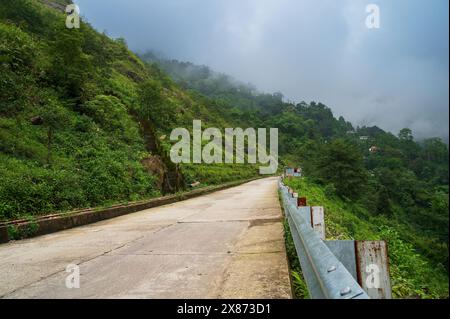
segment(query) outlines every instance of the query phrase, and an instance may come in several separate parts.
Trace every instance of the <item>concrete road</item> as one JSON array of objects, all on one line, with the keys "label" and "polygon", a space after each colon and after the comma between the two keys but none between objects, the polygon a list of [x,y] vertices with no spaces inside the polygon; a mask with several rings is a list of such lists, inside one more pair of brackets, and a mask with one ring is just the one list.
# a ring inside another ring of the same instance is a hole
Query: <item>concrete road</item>
[{"label": "concrete road", "polygon": [[[277,192],[277,178],[267,178],[211,194],[177,203],[154,208],[93,224],[31,239],[0,245],[0,297],[5,298],[291,298],[291,291],[283,237],[282,218]],[[67,289],[66,284],[66,266],[73,263],[80,267],[80,288]]]}]

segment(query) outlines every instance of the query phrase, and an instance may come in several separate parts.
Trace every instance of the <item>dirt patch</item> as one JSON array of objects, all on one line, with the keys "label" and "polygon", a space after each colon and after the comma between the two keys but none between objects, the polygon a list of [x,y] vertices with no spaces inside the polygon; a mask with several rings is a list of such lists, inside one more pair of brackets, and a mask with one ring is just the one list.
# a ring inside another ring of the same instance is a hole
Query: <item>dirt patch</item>
[{"label": "dirt patch", "polygon": [[141,160],[141,163],[147,171],[156,177],[156,182],[157,186],[159,189],[163,189],[166,177],[167,168],[160,156],[156,155],[152,156],[150,156]]}]

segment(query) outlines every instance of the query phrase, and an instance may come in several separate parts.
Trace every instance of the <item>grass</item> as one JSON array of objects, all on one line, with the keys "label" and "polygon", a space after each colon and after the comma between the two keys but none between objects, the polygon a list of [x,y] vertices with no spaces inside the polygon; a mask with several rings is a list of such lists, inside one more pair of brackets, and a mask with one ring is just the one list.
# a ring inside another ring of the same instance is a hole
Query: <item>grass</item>
[{"label": "grass", "polygon": [[307,287],[300,265],[299,260],[292,237],[289,226],[288,221],[285,219],[283,224],[284,228],[286,252],[287,254],[289,265],[294,297],[296,299],[309,299],[309,295]]}]

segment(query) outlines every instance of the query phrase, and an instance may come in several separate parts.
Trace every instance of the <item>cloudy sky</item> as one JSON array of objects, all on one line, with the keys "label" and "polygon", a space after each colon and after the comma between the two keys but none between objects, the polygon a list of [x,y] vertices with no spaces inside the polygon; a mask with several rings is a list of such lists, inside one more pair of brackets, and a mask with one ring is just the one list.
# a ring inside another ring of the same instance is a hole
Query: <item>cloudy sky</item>
[{"label": "cloudy sky", "polygon": [[[214,70],[229,74],[239,80],[252,83],[261,91],[270,92],[281,91],[287,99],[295,101],[319,101],[329,106],[337,116],[342,115],[356,125],[377,125],[396,134],[402,127],[410,127],[417,137],[440,136],[448,140],[449,128],[449,83],[448,0],[215,0],[76,0],[84,17],[96,28],[114,37],[124,37],[132,50],[143,51],[150,49],[164,53],[168,57],[210,66]],[[380,29],[366,28],[366,6],[373,3],[380,7]]]}]

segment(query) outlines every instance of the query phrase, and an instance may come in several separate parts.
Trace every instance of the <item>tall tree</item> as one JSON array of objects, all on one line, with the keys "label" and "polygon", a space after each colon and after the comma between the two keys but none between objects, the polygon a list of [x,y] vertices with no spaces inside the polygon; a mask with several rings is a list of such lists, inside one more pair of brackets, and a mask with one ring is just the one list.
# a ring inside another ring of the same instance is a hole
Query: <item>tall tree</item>
[{"label": "tall tree", "polygon": [[319,179],[324,183],[333,184],[338,195],[347,197],[353,199],[357,199],[360,195],[364,188],[364,186],[367,182],[367,172],[364,167],[363,156],[356,146],[342,139],[337,139],[324,145],[320,157],[318,160],[318,171]]}]

